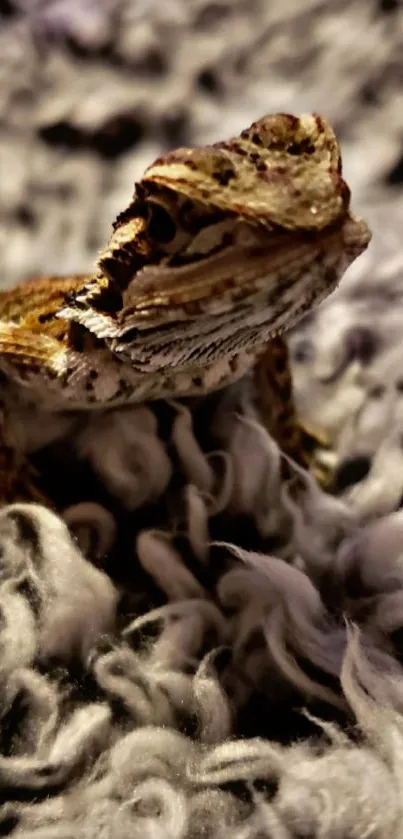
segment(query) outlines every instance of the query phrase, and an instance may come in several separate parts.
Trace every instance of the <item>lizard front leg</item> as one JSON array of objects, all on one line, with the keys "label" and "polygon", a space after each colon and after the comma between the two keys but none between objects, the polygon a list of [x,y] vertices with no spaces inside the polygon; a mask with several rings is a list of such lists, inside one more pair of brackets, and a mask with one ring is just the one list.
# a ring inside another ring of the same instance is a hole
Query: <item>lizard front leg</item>
[{"label": "lizard front leg", "polygon": [[[315,462],[315,455],[318,449],[327,447],[327,442],[324,436],[305,425],[298,418],[294,402],[291,369],[287,342],[283,337],[277,336],[268,343],[266,350],[257,362],[254,369],[255,398],[259,414],[263,423],[282,451],[300,465],[311,470],[321,485],[326,488],[330,478]],[[288,473],[287,465],[284,470]]]}]

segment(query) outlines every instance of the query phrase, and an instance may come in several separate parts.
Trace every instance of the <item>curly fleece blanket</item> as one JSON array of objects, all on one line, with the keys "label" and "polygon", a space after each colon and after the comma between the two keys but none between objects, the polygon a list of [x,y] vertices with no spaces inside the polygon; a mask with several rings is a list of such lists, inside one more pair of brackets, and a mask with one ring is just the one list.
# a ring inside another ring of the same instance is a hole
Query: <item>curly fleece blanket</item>
[{"label": "curly fleece blanket", "polygon": [[280,483],[280,454],[250,407],[247,380],[205,400],[141,406],[108,413],[68,429],[63,444],[40,451],[36,463],[61,515],[34,505],[14,504],[0,510],[0,835],[19,839],[309,839],[398,839],[403,836],[403,467],[402,119],[403,16],[398,0],[318,0],[270,2],[263,0],[148,0],[4,0],[0,5],[1,105],[1,277],[4,286],[39,272],[88,271],[118,211],[129,201],[135,179],[160,150],[177,144],[205,142],[236,132],[264,112],[316,110],[331,118],[340,137],[355,208],[369,219],[375,234],[370,248],[348,273],[337,292],[289,337],[300,415],[327,432],[333,448],[325,455],[337,474],[337,494],[326,495],[302,472],[297,500]]}]

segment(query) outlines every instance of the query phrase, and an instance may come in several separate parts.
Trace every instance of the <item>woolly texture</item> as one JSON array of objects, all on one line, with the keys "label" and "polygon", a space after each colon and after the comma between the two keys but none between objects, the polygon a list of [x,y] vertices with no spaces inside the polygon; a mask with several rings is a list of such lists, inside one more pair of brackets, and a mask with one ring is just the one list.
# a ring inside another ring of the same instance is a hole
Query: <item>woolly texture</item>
[{"label": "woolly texture", "polygon": [[402,52],[402,15],[397,3],[348,1],[266,3],[253,0],[184,2],[8,0],[1,5],[2,104],[2,276],[8,284],[37,272],[87,270],[108,236],[113,216],[128,203],[135,178],[162,148],[187,142],[203,142],[234,133],[267,110],[322,110],[335,124],[343,145],[346,173],[357,207],[375,227],[374,243],[328,302],[300,325],[290,339],[300,414],[329,433],[338,470],[339,495],[327,496],[299,469],[298,493],[280,481],[280,454],[250,406],[248,380],[204,400],[133,407],[66,425],[66,439],[37,454],[36,464],[61,516],[37,505],[15,504],[0,510],[0,835],[21,839],[317,839],[400,839],[403,835],[403,560],[401,373],[401,125],[398,78]]}]

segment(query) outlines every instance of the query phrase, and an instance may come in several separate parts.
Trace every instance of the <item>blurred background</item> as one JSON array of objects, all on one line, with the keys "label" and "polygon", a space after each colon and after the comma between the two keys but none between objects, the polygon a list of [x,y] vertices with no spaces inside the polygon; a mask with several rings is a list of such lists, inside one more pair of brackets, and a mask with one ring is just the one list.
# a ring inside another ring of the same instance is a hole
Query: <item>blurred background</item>
[{"label": "blurred background", "polygon": [[393,247],[396,234],[399,241],[403,213],[401,205],[403,174],[403,19],[399,0],[0,0],[0,207],[1,221],[0,244],[1,282],[4,286],[39,272],[76,272],[91,269],[97,250],[107,242],[112,221],[130,200],[135,180],[162,149],[184,144],[203,144],[238,132],[253,120],[270,111],[318,111],[332,120],[343,146],[345,173],[353,189],[354,206],[381,227],[383,244]]}]

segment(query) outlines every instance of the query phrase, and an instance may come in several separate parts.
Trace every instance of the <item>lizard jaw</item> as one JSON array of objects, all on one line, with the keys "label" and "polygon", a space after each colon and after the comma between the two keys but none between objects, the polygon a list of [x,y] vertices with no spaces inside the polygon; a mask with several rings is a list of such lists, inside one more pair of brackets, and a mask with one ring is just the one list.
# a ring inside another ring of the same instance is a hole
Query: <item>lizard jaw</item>
[{"label": "lizard jaw", "polygon": [[296,232],[292,235],[266,235],[266,241],[257,238],[246,244],[234,244],[202,259],[178,266],[168,264],[147,266],[139,272],[123,297],[123,312],[109,333],[99,337],[114,338],[122,337],[135,328],[141,331],[159,326],[167,326],[173,322],[198,318],[206,314],[217,315],[247,306],[249,301],[257,295],[264,297],[271,306],[276,301],[283,310],[283,303],[290,304],[291,310],[306,297],[310,304],[332,292],[348,267],[365,249],[370,239],[369,229],[363,220],[348,215],[341,226],[314,234]]},{"label": "lizard jaw", "polygon": [[317,305],[334,290],[346,269],[366,246],[370,235],[366,224],[349,216],[340,228],[312,237],[295,236],[293,244],[287,236],[287,246],[239,252],[222,252],[200,264],[172,269],[165,267],[150,267],[143,270],[136,293],[136,302],[131,296],[131,313],[127,306],[122,324],[115,323],[113,332],[105,336],[106,343],[115,355],[139,373],[163,373],[170,369],[183,370],[202,369],[211,362],[234,357],[241,351],[249,355],[252,363],[264,344],[278,334],[292,327],[308,310]]}]

